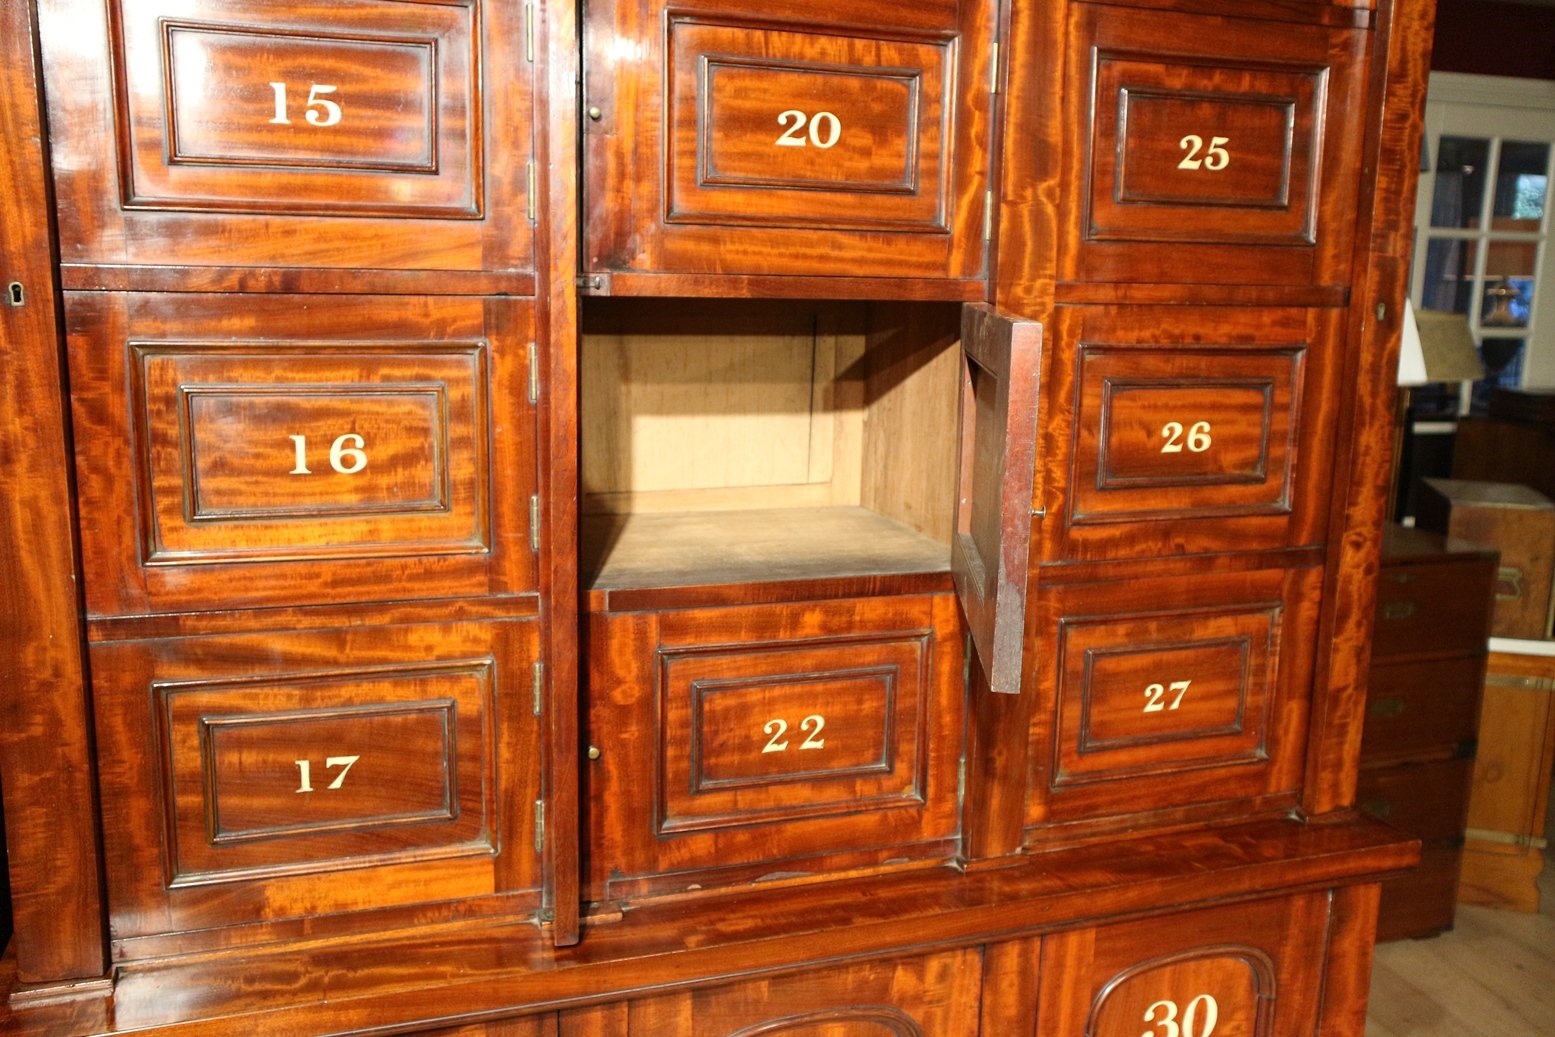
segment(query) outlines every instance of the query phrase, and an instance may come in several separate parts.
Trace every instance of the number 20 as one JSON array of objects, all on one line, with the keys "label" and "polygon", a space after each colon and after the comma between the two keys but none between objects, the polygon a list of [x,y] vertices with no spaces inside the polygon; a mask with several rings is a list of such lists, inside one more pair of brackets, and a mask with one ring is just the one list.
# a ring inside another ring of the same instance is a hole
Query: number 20
[{"label": "number 20", "polygon": [[[835,114],[825,111],[817,112],[812,117],[799,110],[786,110],[777,117],[779,124],[785,127],[784,131],[774,143],[778,146],[793,147],[804,147],[810,144],[822,149],[829,149],[837,143],[841,132],[841,122]],[[808,141],[799,135],[808,122]]]},{"label": "number 20", "polygon": [[1211,137],[1209,146],[1200,158],[1200,151],[1205,148],[1203,138],[1195,134],[1188,134],[1179,141],[1179,147],[1188,152],[1177,165],[1177,169],[1192,170],[1221,171],[1229,165],[1230,155],[1224,146],[1230,142],[1228,138],[1220,136]]}]

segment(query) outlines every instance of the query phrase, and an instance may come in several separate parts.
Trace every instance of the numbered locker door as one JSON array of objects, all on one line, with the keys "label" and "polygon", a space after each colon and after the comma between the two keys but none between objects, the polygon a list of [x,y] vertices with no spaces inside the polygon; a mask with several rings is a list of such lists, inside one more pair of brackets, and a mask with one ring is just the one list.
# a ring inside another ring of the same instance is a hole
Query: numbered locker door
[{"label": "numbered locker door", "polygon": [[962,327],[963,377],[956,527],[952,550],[952,574],[971,637],[975,661],[992,692],[1012,694],[1020,693],[1029,555],[1035,508],[1035,458],[1042,329],[1038,323],[1008,317],[983,304],[964,306]]},{"label": "numbered locker door", "polygon": [[[119,278],[128,271],[73,271],[75,265],[388,269],[459,276],[479,290],[531,291],[534,250],[527,168],[533,151],[533,63],[525,58],[524,4],[463,0],[405,3],[388,0],[202,0],[198,4],[161,0],[60,0],[39,11],[63,263],[67,279]],[[507,271],[500,281],[471,273]]]},{"label": "numbered locker door", "polygon": [[[951,298],[980,298],[987,164],[988,67],[992,14],[988,2],[848,0],[781,7],[752,0],[721,0],[684,12],[657,0],[606,0],[588,5],[585,38],[586,287],[621,294],[701,293],[717,283],[716,275],[935,279],[917,294]],[[763,295],[761,282],[740,281],[740,291]]]},{"label": "numbered locker door", "polygon": [[1353,218],[1358,197],[1364,87],[1363,64],[1370,13],[1320,4],[1286,4],[1278,22],[1080,3],[1070,25],[1069,88],[1080,109],[1069,123],[1070,145],[1062,219],[1066,226],[1060,272],[1061,280],[1322,286],[1332,291],[1347,282]]},{"label": "numbered locker door", "polygon": [[1325,949],[1331,914],[1327,893],[1318,893],[1211,909],[1059,934],[1044,940],[1037,1037],[1291,1037],[1316,1032]]}]

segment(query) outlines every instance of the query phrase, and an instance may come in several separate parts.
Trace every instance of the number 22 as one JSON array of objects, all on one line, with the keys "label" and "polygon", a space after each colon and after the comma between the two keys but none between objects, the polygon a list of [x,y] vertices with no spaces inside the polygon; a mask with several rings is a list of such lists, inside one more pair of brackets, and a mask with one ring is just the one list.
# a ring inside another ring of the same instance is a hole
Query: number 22
[{"label": "number 22", "polygon": [[[826,723],[825,718],[817,713],[805,717],[800,724],[801,730],[807,734],[807,738],[800,744],[800,750],[824,748],[825,740],[819,736]],[[788,722],[779,718],[773,718],[763,725],[763,732],[771,737],[761,753],[785,752],[789,746],[788,741],[782,740],[788,729]]]}]

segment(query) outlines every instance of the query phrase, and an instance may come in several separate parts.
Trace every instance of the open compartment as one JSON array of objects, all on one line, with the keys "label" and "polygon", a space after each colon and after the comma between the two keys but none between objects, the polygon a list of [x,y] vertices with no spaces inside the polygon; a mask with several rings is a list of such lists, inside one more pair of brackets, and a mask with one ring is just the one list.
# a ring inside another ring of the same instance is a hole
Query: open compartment
[{"label": "open compartment", "polygon": [[960,308],[953,304],[815,302],[780,300],[593,299],[584,307],[581,370],[582,452],[582,580],[589,591],[761,583],[948,572],[954,526],[959,394],[961,390]]}]

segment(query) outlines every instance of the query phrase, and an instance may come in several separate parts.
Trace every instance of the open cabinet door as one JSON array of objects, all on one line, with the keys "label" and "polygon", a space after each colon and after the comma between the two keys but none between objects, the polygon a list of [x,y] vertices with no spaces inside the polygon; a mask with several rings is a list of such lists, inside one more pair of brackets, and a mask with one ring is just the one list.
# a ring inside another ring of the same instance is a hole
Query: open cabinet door
[{"label": "open cabinet door", "polygon": [[957,523],[952,550],[952,572],[978,663],[992,692],[1014,694],[1020,691],[1030,535],[1032,530],[1035,446],[1042,325],[1002,315],[987,304],[967,304],[962,311],[963,388],[961,406]]}]

